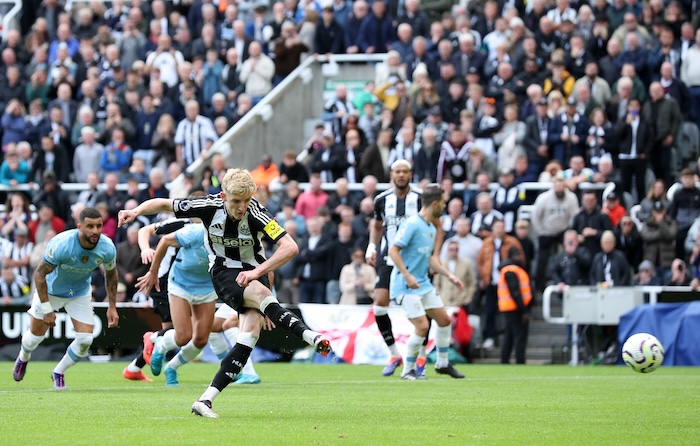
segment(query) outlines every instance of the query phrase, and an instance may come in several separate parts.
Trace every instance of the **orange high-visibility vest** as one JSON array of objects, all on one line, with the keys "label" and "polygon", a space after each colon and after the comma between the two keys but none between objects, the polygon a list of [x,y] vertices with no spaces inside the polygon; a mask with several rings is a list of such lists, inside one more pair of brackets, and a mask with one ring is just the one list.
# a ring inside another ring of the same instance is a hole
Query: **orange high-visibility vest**
[{"label": "orange high-visibility vest", "polygon": [[526,271],[518,265],[507,265],[500,270],[497,293],[499,312],[510,312],[518,310],[515,300],[511,297],[507,282],[504,275],[509,272],[515,273],[518,277],[520,285],[520,291],[523,302],[525,306],[528,306],[532,299],[532,293],[530,283],[530,279]]},{"label": "orange high-visibility vest", "polygon": [[226,0],[219,0],[218,10],[220,13],[224,13],[228,5],[228,1]]}]

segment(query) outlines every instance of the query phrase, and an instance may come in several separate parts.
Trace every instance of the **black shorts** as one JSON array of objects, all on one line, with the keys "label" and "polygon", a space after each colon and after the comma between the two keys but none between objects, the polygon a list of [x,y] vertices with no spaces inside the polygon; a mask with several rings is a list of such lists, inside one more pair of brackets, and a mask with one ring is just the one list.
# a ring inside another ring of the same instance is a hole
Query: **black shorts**
[{"label": "black shorts", "polygon": [[393,266],[387,264],[383,256],[378,255],[377,258],[376,270],[377,274],[377,281],[374,289],[384,289],[389,290],[390,280],[391,275],[393,268]]},{"label": "black shorts", "polygon": [[151,290],[150,296],[153,301],[153,310],[160,318],[162,323],[172,322],[169,304],[167,284],[168,280],[168,274],[159,279],[161,292],[154,289]]},{"label": "black shorts", "polygon": [[[244,269],[228,268],[224,266],[214,265],[210,272],[214,287],[219,299],[239,313],[245,312],[243,304],[244,300],[243,295],[245,288],[240,286],[235,280],[240,272],[252,270],[254,268]],[[266,274],[257,280],[269,289],[271,289],[268,275]]]}]

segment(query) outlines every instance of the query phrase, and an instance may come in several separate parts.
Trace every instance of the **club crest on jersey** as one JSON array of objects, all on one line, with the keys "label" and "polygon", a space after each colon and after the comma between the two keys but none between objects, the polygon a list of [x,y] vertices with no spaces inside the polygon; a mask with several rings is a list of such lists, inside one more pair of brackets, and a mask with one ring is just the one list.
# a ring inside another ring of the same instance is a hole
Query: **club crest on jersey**
[{"label": "club crest on jersey", "polygon": [[238,228],[238,232],[241,234],[246,235],[250,235],[250,229],[247,223],[247,222],[242,221],[239,225]]},{"label": "club crest on jersey", "polygon": [[81,259],[81,263],[86,264],[89,260],[89,256],[82,256]]},{"label": "club crest on jersey", "polygon": [[102,263],[102,259],[100,258],[96,258],[95,261],[96,264],[98,265]]},{"label": "club crest on jersey", "polygon": [[184,200],[180,202],[178,206],[180,210],[180,211],[184,212],[188,211],[191,207],[191,202],[187,200]]}]

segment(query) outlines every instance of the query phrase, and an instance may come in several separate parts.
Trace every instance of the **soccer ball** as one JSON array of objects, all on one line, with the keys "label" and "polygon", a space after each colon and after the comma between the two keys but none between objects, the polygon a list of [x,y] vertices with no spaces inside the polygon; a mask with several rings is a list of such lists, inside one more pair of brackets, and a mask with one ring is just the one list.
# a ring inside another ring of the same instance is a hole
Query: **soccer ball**
[{"label": "soccer ball", "polygon": [[629,337],[622,347],[622,360],[635,371],[642,373],[650,373],[660,367],[664,359],[664,348],[657,338],[650,334],[646,333],[638,333]]}]

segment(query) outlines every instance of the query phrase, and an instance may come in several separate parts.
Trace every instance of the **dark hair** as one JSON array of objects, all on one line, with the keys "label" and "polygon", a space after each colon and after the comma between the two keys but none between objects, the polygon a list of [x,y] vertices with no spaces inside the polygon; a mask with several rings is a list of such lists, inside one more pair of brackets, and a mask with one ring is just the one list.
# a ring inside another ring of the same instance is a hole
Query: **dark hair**
[{"label": "dark hair", "polygon": [[199,198],[208,196],[207,195],[207,193],[202,190],[193,190],[188,197],[188,199]]},{"label": "dark hair", "polygon": [[102,215],[100,211],[93,207],[88,207],[81,211],[80,215],[79,216],[79,221],[82,223],[86,218],[93,219],[102,218]]},{"label": "dark hair", "polygon": [[440,200],[443,196],[443,192],[442,188],[437,185],[428,185],[424,190],[422,196],[422,205],[427,207],[436,202]]}]

